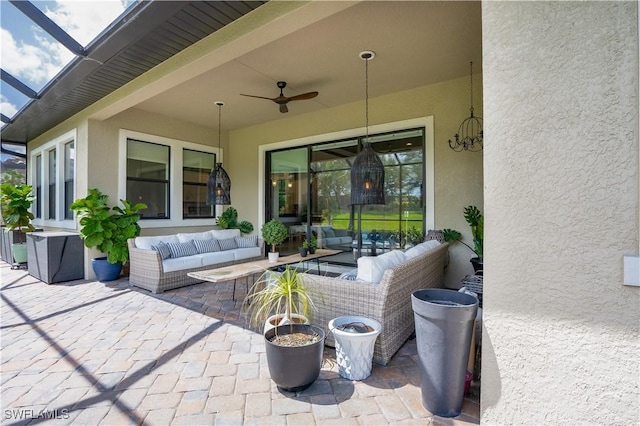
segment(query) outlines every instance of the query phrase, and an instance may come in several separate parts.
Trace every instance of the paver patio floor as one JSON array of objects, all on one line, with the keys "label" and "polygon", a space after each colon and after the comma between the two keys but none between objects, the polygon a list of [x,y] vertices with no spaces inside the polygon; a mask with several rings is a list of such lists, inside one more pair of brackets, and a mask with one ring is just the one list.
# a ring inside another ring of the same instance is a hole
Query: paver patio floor
[{"label": "paver patio floor", "polygon": [[479,424],[478,386],[474,383],[470,396],[465,398],[462,415],[452,419],[433,416],[422,406],[415,340],[408,340],[386,368],[374,364],[371,376],[363,381],[349,381],[338,376],[334,349],[325,348],[325,361],[318,380],[309,389],[296,393],[282,392],[270,381],[262,335],[248,328],[239,312],[245,286],[237,286],[237,302],[232,301],[232,285],[204,283],[156,295],[129,285],[127,278],[105,283],[81,280],[48,285],[32,277],[24,270],[12,270],[8,264],[0,261],[1,285],[1,393],[2,425],[33,424],[121,425],[128,424],[161,425],[206,425],[261,424],[290,425],[337,424],[341,425],[432,424]]}]

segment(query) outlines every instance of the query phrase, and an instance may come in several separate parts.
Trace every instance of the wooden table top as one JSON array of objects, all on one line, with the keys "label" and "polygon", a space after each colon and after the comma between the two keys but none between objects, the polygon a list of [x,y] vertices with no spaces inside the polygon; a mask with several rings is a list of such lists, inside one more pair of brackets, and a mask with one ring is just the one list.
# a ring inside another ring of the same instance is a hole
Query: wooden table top
[{"label": "wooden table top", "polygon": [[341,253],[341,250],[321,249],[317,249],[314,254],[309,254],[305,257],[301,257],[300,254],[296,254],[288,256],[280,257],[277,262],[269,262],[267,258],[263,260],[241,263],[202,271],[190,272],[186,275],[193,278],[214,283],[247,277],[256,274],[263,273],[265,270],[284,265],[298,263],[316,259]]}]

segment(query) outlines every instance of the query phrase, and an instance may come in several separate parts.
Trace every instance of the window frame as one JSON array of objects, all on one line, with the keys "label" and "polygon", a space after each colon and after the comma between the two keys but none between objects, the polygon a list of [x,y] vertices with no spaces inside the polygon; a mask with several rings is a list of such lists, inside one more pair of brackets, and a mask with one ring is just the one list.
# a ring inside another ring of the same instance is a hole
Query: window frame
[{"label": "window frame", "polygon": [[[128,130],[119,129],[119,145],[118,198],[126,199],[127,173],[127,140],[129,139],[169,146],[169,180],[171,187],[169,198],[169,204],[170,218],[146,219],[138,222],[142,229],[194,226],[213,226],[216,221],[212,218],[183,218],[183,153],[184,149],[214,154],[217,162],[223,160],[224,150],[216,147],[145,133]],[[218,217],[222,212],[223,206],[216,206],[214,216]]]},{"label": "window frame", "polygon": [[[65,193],[66,168],[65,161],[65,145],[73,142],[77,160],[77,130],[74,129],[30,151],[29,156],[29,183],[34,189],[34,197],[36,196],[37,186],[41,187],[41,196],[39,200],[34,200],[31,210],[36,217],[32,220],[33,226],[52,227],[64,229],[76,229],[76,223],[75,218],[66,218]],[[54,151],[56,152],[55,191],[55,218],[48,218],[50,201],[49,186],[49,155]],[[77,165],[75,163],[73,173],[73,186],[74,198],[77,193]],[[37,161],[38,156],[41,156],[41,161]],[[39,212],[35,211],[39,206]]]},{"label": "window frame", "polygon": [[[408,130],[420,127],[424,127],[424,167],[423,171],[424,189],[424,225],[426,230],[435,228],[435,175],[434,116],[425,116],[417,118],[369,126],[369,134],[390,133],[390,132]],[[258,148],[258,207],[258,229],[265,221],[265,209],[259,206],[264,206],[266,201],[265,187],[267,160],[267,152],[323,143],[358,137],[366,133],[366,127],[360,127],[336,132],[315,135],[261,145]]]}]

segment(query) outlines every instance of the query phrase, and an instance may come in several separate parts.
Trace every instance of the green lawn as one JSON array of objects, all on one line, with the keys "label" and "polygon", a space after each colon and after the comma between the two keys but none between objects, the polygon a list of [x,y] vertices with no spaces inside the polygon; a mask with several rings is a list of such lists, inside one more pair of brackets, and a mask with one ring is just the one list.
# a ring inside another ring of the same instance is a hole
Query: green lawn
[{"label": "green lawn", "polygon": [[[386,219],[383,213],[363,213],[362,218],[362,229],[366,231],[372,230],[374,229],[379,231],[383,230],[392,231],[396,231],[400,229],[403,231],[406,229],[406,224],[404,218],[400,228],[399,223],[401,221],[396,218],[392,220],[390,215],[387,215]],[[333,221],[333,226],[338,229],[347,229],[349,224],[349,213],[347,212],[335,214]],[[423,224],[423,219],[421,214],[417,212],[410,212],[406,222],[410,228],[412,226],[422,232]],[[357,227],[357,220],[354,226]]]}]

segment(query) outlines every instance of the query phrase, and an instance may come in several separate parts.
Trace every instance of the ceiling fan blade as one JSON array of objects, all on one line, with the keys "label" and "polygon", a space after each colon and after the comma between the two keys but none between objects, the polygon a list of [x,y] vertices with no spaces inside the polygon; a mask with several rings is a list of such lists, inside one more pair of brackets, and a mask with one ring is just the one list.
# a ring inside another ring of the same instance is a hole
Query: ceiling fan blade
[{"label": "ceiling fan blade", "polygon": [[293,96],[287,98],[287,101],[306,100],[314,98],[318,95],[318,91],[313,91],[315,92],[310,92]]},{"label": "ceiling fan blade", "polygon": [[281,113],[286,113],[288,112],[288,108],[286,104],[287,103],[283,103],[279,105],[280,107],[279,109]]},{"label": "ceiling fan blade", "polygon": [[239,94],[243,96],[256,98],[269,100],[274,101],[278,98],[270,98],[261,96],[245,94]]}]

